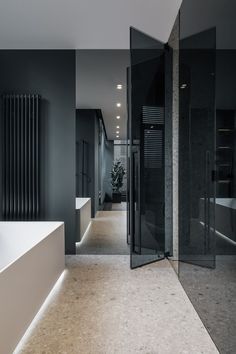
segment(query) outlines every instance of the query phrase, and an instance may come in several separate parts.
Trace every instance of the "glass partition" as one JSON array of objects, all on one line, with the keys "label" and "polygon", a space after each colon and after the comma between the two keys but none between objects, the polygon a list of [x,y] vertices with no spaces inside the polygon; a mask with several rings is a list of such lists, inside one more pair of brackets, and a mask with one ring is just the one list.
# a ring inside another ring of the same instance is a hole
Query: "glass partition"
[{"label": "glass partition", "polygon": [[131,90],[130,94],[131,98],[129,121],[130,157],[130,225],[131,247],[131,269],[147,263],[155,261],[164,257],[165,245],[165,220],[164,216],[165,202],[164,179],[165,175],[164,164],[164,139],[165,99],[165,45],[159,41],[152,38],[133,28],[130,29],[131,62]]},{"label": "glass partition", "polygon": [[179,184],[180,188],[179,199],[180,210],[179,217],[179,257],[180,261],[186,262],[213,268],[215,267],[215,158],[215,48],[216,44],[215,39],[215,29],[211,29],[198,34],[180,40],[180,104],[179,169]]},{"label": "glass partition", "polygon": [[[236,47],[235,43],[236,23],[234,19],[236,8],[236,1],[229,1],[226,8],[223,2],[211,0],[184,0],[181,9],[180,24],[181,28],[180,57],[180,129],[179,194],[180,198],[179,211],[179,237],[180,247],[179,278],[187,294],[221,354],[231,354],[236,353],[236,237],[236,100]],[[201,32],[211,26],[216,26],[216,42],[214,29]],[[214,52],[215,41],[218,46]]]}]

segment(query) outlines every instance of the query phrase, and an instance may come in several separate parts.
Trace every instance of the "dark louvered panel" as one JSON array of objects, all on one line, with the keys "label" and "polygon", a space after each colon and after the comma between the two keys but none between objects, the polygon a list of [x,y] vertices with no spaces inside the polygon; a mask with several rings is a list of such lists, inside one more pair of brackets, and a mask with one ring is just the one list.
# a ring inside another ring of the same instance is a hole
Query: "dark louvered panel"
[{"label": "dark louvered panel", "polygon": [[142,123],[145,124],[164,124],[164,107],[152,106],[143,106],[142,113]]},{"label": "dark louvered panel", "polygon": [[163,168],[163,131],[161,130],[144,130],[144,167],[147,168],[159,168],[157,169]]},{"label": "dark louvered panel", "polygon": [[154,106],[142,106],[142,121],[144,145],[144,168],[159,169],[163,168],[164,140],[164,107]]},{"label": "dark louvered panel", "polygon": [[39,107],[40,97],[37,95],[12,95],[2,95],[3,117],[4,138],[3,167],[3,212],[5,220],[33,220],[38,218],[40,213],[39,196]]}]

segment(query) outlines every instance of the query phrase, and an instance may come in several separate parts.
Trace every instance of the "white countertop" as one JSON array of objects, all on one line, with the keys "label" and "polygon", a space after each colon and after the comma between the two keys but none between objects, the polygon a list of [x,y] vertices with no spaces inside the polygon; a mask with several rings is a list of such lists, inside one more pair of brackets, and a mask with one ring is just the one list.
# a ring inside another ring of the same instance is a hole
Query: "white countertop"
[{"label": "white countertop", "polygon": [[81,209],[85,204],[91,200],[91,198],[76,198],[76,209]]}]

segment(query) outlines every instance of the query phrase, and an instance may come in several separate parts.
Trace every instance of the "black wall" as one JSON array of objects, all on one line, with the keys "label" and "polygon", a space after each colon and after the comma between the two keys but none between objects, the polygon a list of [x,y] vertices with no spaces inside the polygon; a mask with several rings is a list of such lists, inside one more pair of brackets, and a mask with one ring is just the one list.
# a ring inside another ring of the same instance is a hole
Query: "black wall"
[{"label": "black wall", "polygon": [[[40,120],[41,118],[41,184],[41,220],[56,220],[65,222],[66,240],[66,253],[71,254],[75,253],[75,51],[71,50],[0,50],[0,94],[5,93],[36,93],[41,95],[42,99]],[[2,191],[2,184],[0,180],[0,198]],[[2,220],[2,210],[0,205],[0,216]]]}]

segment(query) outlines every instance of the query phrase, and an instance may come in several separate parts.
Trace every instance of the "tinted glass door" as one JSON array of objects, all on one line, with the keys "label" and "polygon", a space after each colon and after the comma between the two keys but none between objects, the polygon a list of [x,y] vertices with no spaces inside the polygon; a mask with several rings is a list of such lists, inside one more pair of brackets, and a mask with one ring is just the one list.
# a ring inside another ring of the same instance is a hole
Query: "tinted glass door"
[{"label": "tinted glass door", "polygon": [[179,172],[179,181],[180,185],[179,196],[179,217],[180,226],[179,238],[180,242],[179,247],[179,257],[181,261],[213,268],[215,265],[215,51],[216,45],[215,38],[215,29],[211,29],[193,36],[180,40],[180,101]]},{"label": "tinted glass door", "polygon": [[164,215],[165,203],[164,134],[165,108],[165,45],[162,43],[131,27],[130,34],[130,47],[131,59],[130,82],[129,119],[129,169],[130,181],[129,204],[130,226],[131,256],[131,269],[164,258],[165,246],[165,219]]}]

